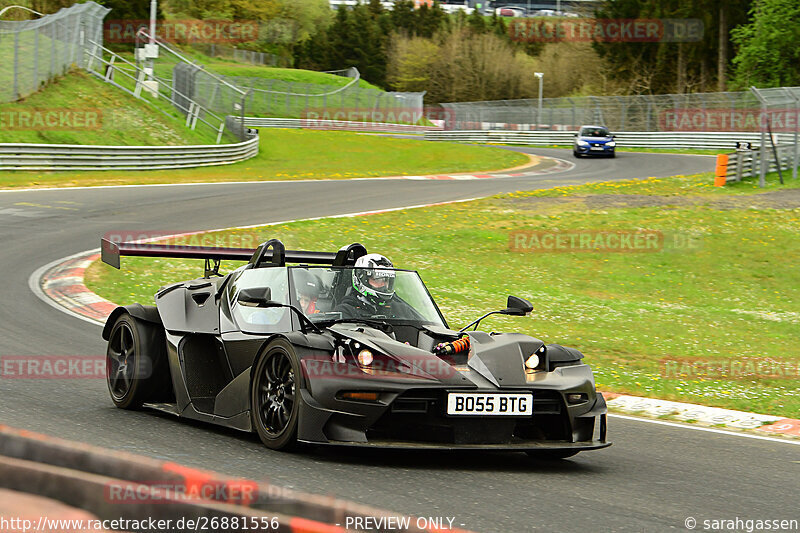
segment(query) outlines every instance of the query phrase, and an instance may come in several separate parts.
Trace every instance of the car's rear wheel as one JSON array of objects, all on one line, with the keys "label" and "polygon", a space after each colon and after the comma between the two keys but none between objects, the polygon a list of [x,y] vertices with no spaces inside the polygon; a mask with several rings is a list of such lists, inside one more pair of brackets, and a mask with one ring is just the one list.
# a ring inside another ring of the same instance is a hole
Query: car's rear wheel
[{"label": "car's rear wheel", "polygon": [[531,450],[525,452],[532,458],[539,460],[559,460],[568,458],[574,456],[580,452],[580,450]]},{"label": "car's rear wheel", "polygon": [[169,375],[166,369],[166,343],[163,329],[157,325],[144,322],[135,318],[127,313],[123,313],[115,322],[109,335],[106,363],[107,384],[112,400],[117,407],[125,409],[136,409],[146,402],[159,400],[163,396],[169,394]]},{"label": "car's rear wheel", "polygon": [[300,399],[298,390],[300,371],[298,359],[290,343],[280,340],[272,343],[256,363],[251,384],[251,415],[253,426],[263,443],[269,448],[279,450],[287,450],[296,446]]}]

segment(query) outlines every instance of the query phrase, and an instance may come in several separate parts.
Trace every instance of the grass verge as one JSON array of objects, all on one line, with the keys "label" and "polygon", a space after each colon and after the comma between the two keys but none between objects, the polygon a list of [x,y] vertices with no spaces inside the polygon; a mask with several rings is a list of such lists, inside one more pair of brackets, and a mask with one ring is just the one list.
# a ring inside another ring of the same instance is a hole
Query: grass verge
[{"label": "grass verge", "polygon": [[421,140],[401,139],[341,132],[265,128],[260,130],[260,153],[254,159],[233,165],[162,171],[0,172],[0,187],[6,188],[170,183],[245,181],[307,179],[341,179],[365,177],[451,173],[494,170],[525,164],[529,159],[521,154],[491,147],[467,146],[448,143],[433,143]]},{"label": "grass verge", "polygon": [[[99,80],[87,72],[75,70],[49,83],[37,92],[18,101],[0,104],[0,117],[4,127],[0,128],[0,143],[27,143],[105,145],[166,145],[213,144],[217,140],[214,135],[193,131],[184,126],[184,120],[174,108],[168,108],[163,112]],[[67,118],[65,123],[59,120],[63,112],[89,112],[84,118]],[[52,110],[56,112],[56,122],[49,125],[44,121]],[[26,113],[29,118],[27,123],[20,124],[20,117]],[[42,123],[35,122],[38,117]]]},{"label": "grass verge", "polygon": [[[335,250],[347,242],[362,242],[372,251],[387,254],[398,267],[418,268],[451,325],[461,327],[487,310],[502,308],[507,293],[528,297],[535,305],[533,319],[490,317],[481,326],[488,330],[516,330],[581,349],[594,369],[600,389],[797,418],[800,408],[797,379],[769,378],[756,367],[744,366],[744,373],[734,379],[717,375],[670,375],[666,357],[689,363],[771,362],[781,368],[798,368],[800,337],[800,272],[794,267],[800,260],[800,196],[788,187],[773,186],[766,194],[755,195],[743,188],[721,191],[708,186],[710,174],[696,176],[625,181],[508,194],[478,201],[344,219],[324,219],[256,229],[262,239],[278,237],[291,249]],[[663,249],[649,253],[517,253],[509,250],[511,230],[550,231],[574,230],[629,231],[638,229],[663,232]],[[199,276],[203,264],[197,261],[127,258],[120,272],[98,263],[87,270],[87,286],[117,303],[150,302],[159,285]]]}]

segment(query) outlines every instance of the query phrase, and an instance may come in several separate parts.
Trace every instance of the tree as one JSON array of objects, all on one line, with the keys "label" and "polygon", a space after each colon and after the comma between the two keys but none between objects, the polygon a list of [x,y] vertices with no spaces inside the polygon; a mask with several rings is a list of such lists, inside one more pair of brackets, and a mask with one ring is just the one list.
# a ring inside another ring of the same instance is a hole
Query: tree
[{"label": "tree", "polygon": [[602,9],[595,11],[595,17],[601,19],[699,19],[703,26],[703,36],[699,41],[679,42],[594,42],[594,49],[605,59],[615,79],[627,83],[629,92],[637,93],[691,92],[708,90],[712,87],[725,87],[727,78],[729,37],[728,30],[745,21],[751,0],[608,0]]},{"label": "tree", "polygon": [[733,60],[734,68],[734,82],[738,87],[743,88],[755,85],[763,87],[776,86],[793,86],[800,85],[800,48],[797,43],[800,42],[800,4],[795,0],[758,0],[751,11],[751,21],[747,24],[734,29],[731,33],[737,52]]}]

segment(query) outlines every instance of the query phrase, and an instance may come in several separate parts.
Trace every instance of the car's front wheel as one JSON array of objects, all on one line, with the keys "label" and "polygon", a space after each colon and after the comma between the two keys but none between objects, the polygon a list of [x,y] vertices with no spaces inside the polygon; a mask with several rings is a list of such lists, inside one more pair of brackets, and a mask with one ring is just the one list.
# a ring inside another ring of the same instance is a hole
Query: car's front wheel
[{"label": "car's front wheel", "polygon": [[269,448],[279,450],[287,450],[296,446],[299,414],[299,393],[298,389],[300,372],[298,359],[290,343],[283,340],[279,340],[270,344],[256,364],[251,383],[251,413],[252,423],[262,442]]},{"label": "car's front wheel", "polygon": [[573,153],[574,157],[579,158],[581,157],[581,154],[579,152],[575,151],[573,151]]}]

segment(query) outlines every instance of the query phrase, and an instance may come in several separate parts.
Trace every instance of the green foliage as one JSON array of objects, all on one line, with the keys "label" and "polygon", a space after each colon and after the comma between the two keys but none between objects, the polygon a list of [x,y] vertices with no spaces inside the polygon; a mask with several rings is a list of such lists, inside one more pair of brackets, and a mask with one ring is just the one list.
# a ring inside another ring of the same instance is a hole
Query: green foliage
[{"label": "green foliage", "polygon": [[625,83],[625,93],[643,94],[698,92],[711,90],[717,82],[717,67],[721,52],[724,65],[728,62],[724,49],[719,49],[720,31],[725,32],[739,24],[745,22],[750,0],[667,0],[642,2],[638,0],[608,0],[594,15],[599,19],[700,19],[704,27],[702,40],[695,42],[596,42],[592,45],[610,67],[612,77]]},{"label": "green foliage", "polygon": [[[98,3],[112,10],[106,17],[107,20],[148,20],[150,17],[150,0],[98,0]],[[157,11],[156,15],[158,19],[163,19],[163,14],[160,3],[157,7]]]},{"label": "green foliage", "polygon": [[800,85],[800,11],[800,4],[795,0],[758,0],[750,13],[752,18],[748,24],[740,26],[732,31],[732,39],[738,50],[734,62],[734,83],[741,88],[746,88],[752,85],[763,87]]},{"label": "green foliage", "polygon": [[[468,40],[491,34],[495,41],[512,52],[538,50],[539,44],[516,43],[511,41],[505,21],[499,17],[485,17],[475,11],[467,17],[462,10],[452,16],[448,16],[437,2],[432,7],[425,4],[416,9],[412,0],[396,0],[392,10],[385,11],[378,0],[369,0],[350,9],[339,7],[332,24],[327,27],[319,27],[315,34],[299,46],[295,55],[295,64],[303,68],[331,70],[355,65],[366,80],[379,85],[387,84],[397,90],[409,90],[409,84],[419,88],[413,90],[430,90],[425,81],[430,78],[425,71],[411,72],[411,65],[415,64],[421,67],[431,58],[427,55],[417,58],[406,56],[408,62],[398,69],[404,72],[394,75],[393,80],[407,80],[397,84],[387,79],[387,70],[397,69],[389,66],[388,55],[392,53],[394,42],[398,37],[415,42],[415,46],[404,48],[411,55],[418,48],[427,51],[450,38],[454,31],[458,32],[465,41],[465,47],[470,48]],[[430,43],[419,43],[418,38],[429,39]],[[479,39],[485,44],[487,39]]]}]

